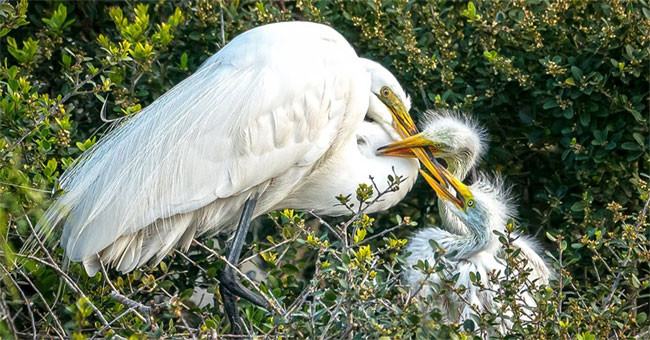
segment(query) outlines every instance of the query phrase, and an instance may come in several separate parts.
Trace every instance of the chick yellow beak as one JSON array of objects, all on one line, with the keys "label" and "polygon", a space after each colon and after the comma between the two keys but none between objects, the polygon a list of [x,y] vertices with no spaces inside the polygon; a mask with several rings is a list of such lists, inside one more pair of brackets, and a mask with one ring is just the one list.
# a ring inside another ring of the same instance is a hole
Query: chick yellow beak
[{"label": "chick yellow beak", "polygon": [[433,146],[435,144],[423,137],[421,133],[417,134],[403,139],[403,140],[392,143],[381,147],[377,150],[376,154],[379,156],[408,157],[417,157],[412,149],[419,148],[423,148],[427,147],[435,155],[437,151]]},{"label": "chick yellow beak", "polygon": [[[466,202],[473,200],[473,196],[468,187],[455,177],[445,168],[438,163],[433,155],[436,151],[433,143],[418,134],[400,141],[381,147],[377,151],[377,155],[384,156],[411,157],[417,157],[425,167],[427,171],[420,169],[420,173],[440,198],[450,201],[457,206],[460,210],[465,211],[467,206]],[[448,189],[450,187],[454,189],[455,194],[451,193]]]},{"label": "chick yellow beak", "polygon": [[[407,139],[412,136],[417,136],[419,133],[418,129],[401,100],[387,87],[383,87],[377,96],[388,108],[393,118],[393,126],[398,133],[402,138]],[[443,177],[438,173],[437,169],[442,167],[435,159],[429,150],[417,146],[417,143],[413,143],[413,146],[408,148],[402,147],[401,152],[396,150],[393,152],[392,156],[410,157],[417,157],[424,166],[431,172],[431,176],[443,187],[447,187],[447,183]],[[412,155],[408,155],[407,149],[411,151]],[[377,155],[381,155],[380,151]]]},{"label": "chick yellow beak", "polygon": [[[460,209],[464,211],[468,200],[473,199],[472,195],[468,188],[460,181],[455,178],[448,170],[439,164],[433,154],[438,151],[434,146],[435,144],[423,136],[418,130],[416,126],[406,109],[404,105],[391,91],[382,89],[382,93],[377,97],[387,106],[393,117],[394,123],[394,127],[403,140],[389,144],[378,149],[376,154],[380,156],[409,157],[417,157],[427,170],[427,172],[421,169],[420,172],[427,182],[441,198],[451,201]],[[452,194],[447,188],[451,187],[455,190],[456,195]]]},{"label": "chick yellow beak", "polygon": [[456,195],[452,194],[447,188],[440,185],[440,183],[433,178],[424,170],[420,169],[420,172],[427,182],[434,190],[440,198],[451,202],[462,211],[466,212],[467,207],[470,205],[466,202],[473,201],[473,196],[468,187],[455,177],[444,167],[439,167],[437,170],[445,180],[447,182],[455,189]]}]

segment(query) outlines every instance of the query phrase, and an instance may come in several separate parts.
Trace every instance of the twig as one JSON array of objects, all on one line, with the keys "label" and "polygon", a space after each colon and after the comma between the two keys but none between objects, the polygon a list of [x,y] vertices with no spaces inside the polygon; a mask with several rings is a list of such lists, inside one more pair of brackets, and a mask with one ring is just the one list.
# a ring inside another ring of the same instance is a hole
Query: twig
[{"label": "twig", "polygon": [[79,295],[83,297],[88,303],[91,308],[100,320],[104,325],[108,325],[108,322],[101,312],[75,283],[56,263],[49,252],[47,250],[42,241],[36,232],[29,218],[27,216],[26,219],[35,238],[40,247],[45,253],[47,257],[51,262],[51,264],[39,258],[29,255],[19,255],[36,261],[50,267],[58,273],[64,280],[69,287]]},{"label": "twig", "polygon": [[190,334],[193,340],[197,340],[196,336],[195,336],[193,331],[181,313],[180,317],[183,324]]},{"label": "twig", "polygon": [[387,229],[379,233],[365,239],[355,245],[352,246],[354,247],[359,246],[368,242],[371,240],[382,236],[393,231],[402,227],[406,225],[403,223],[402,223],[398,225]]},{"label": "twig", "polygon": [[147,306],[139,302],[133,300],[115,291],[110,293],[110,297],[128,307],[137,310],[151,318],[153,314],[158,310],[150,306]]},{"label": "twig", "polygon": [[109,328],[110,328],[111,325],[129,313],[133,311],[135,312],[136,311],[132,308],[128,308],[128,309],[120,314],[115,318],[111,321],[110,321],[108,325],[103,326],[100,330],[96,331],[94,335],[89,339],[92,340],[96,338],[98,334],[100,334]]},{"label": "twig", "polygon": [[58,318],[51,308],[42,294],[36,287],[30,279],[28,275],[26,275],[20,268],[18,271],[21,275],[32,287],[38,295],[43,303],[48,312],[52,317],[55,323],[58,328],[53,328],[59,337],[65,338],[65,331]]},{"label": "twig", "polygon": [[[102,66],[97,73],[92,75],[88,75],[81,83],[77,83],[73,91],[69,93],[64,96],[58,101],[48,109],[48,113],[52,114],[56,108],[57,108],[71,97],[79,94],[78,90],[92,80],[97,75],[104,72],[108,66]],[[6,156],[18,145],[26,138],[39,128],[39,125],[44,122],[47,116],[44,112],[43,115],[35,122],[35,126],[30,130],[26,132],[17,140],[9,146],[6,150],[0,157],[0,158],[4,158]]]},{"label": "twig", "polygon": [[109,285],[111,287],[112,291],[117,292],[117,290],[116,288],[111,281],[109,277],[105,267],[101,258],[98,258],[98,261],[105,280]]},{"label": "twig", "polygon": [[426,93],[422,85],[420,85],[418,86],[426,109],[428,110],[432,109],[431,104],[428,99],[426,95]]},{"label": "twig", "polygon": [[74,282],[64,271],[55,264],[50,263],[34,256],[28,255],[16,254],[19,256],[32,260],[36,261],[47,266],[51,268],[64,279],[68,287],[72,289],[76,293],[86,300],[91,308],[95,313],[100,320],[104,325],[108,325],[108,322],[101,312],[92,302],[85,294]]},{"label": "twig", "polygon": [[312,211],[314,210],[308,210],[307,213],[318,219],[320,223],[324,225],[333,233],[334,233],[337,238],[341,240],[343,239],[342,235],[333,228],[330,224],[325,221],[319,216]]},{"label": "twig", "polygon": [[[625,271],[621,269],[616,276],[615,280],[612,286],[611,291],[607,298],[604,301],[603,306],[608,309],[607,305],[608,305],[613,297],[618,286],[619,285]],[[643,209],[641,213],[637,218],[637,223],[636,227],[639,228],[643,219],[646,215],[648,208],[650,204],[650,198],[648,198],[645,203]],[[627,253],[626,257],[622,264],[623,268],[627,266],[629,262],[632,257],[631,255],[632,249],[630,248]]]},{"label": "twig", "polygon": [[15,281],[11,275],[11,273],[4,267],[5,266],[0,264],[0,268],[1,268],[5,271],[7,276],[9,279],[14,285],[19,292],[21,296],[22,297],[28,312],[30,318],[31,324],[33,331],[33,339],[37,339],[36,335],[37,331],[36,329],[34,316],[33,312],[31,308],[31,303],[23,291],[19,286],[17,282]]},{"label": "twig", "polygon": [[[286,313],[283,316],[285,319],[296,309],[301,306],[305,303],[307,298],[316,288],[315,284],[310,283],[301,293],[287,309]],[[324,251],[319,250],[318,259],[316,263],[316,268],[313,277],[317,279],[321,272],[320,257]],[[271,329],[265,333],[264,338],[269,338],[274,331],[281,325],[279,323]],[[312,326],[314,321],[311,318]]]},{"label": "twig", "polygon": [[220,31],[222,43],[221,47],[225,46],[226,45],[225,34],[224,20],[223,11],[223,6],[221,2],[219,2],[220,8]]},{"label": "twig", "polygon": [[[114,293],[119,293],[115,286],[112,283],[110,279],[106,269],[100,257],[98,260],[104,278],[111,288]],[[133,311],[137,317],[146,323],[150,323],[152,319],[148,319],[141,315],[137,310],[133,309]],[[103,331],[106,327],[106,326],[94,334],[91,340],[93,339]],[[115,320],[114,320],[108,324],[112,324]]]},{"label": "twig", "polygon": [[343,302],[343,299],[340,299],[337,303],[331,314],[330,320],[328,322],[325,327],[322,331],[322,334],[320,339],[326,339],[327,333],[329,329],[333,324],[334,322],[339,320],[336,316]]},{"label": "twig", "polygon": [[20,185],[12,183],[1,181],[0,180],[0,184],[20,188],[26,189],[38,192],[49,193],[53,192],[51,191],[53,190],[46,190],[34,188],[27,186]]},{"label": "twig", "polygon": [[188,256],[181,252],[176,249],[174,249],[174,252],[193,265],[198,268],[201,272],[206,273],[207,273],[207,270],[206,270],[197,263],[189,258]]},{"label": "twig", "polygon": [[241,260],[240,259],[240,263],[245,263],[264,253],[266,253],[273,250],[278,248],[283,245],[294,241],[302,234],[300,232],[290,239],[287,239],[280,242],[266,249],[260,251],[252,255]]}]

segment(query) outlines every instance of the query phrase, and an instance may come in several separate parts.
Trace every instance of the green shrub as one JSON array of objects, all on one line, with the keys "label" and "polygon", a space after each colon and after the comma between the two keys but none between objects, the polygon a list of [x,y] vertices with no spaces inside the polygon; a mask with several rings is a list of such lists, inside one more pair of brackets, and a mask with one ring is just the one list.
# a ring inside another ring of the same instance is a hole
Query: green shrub
[{"label": "green shrub", "polygon": [[[509,338],[616,339],[648,338],[649,262],[647,220],[649,148],[650,8],[648,1],[459,1],[263,2],[252,1],[218,2],[30,2],[0,2],[0,314],[0,338],[40,335],[85,337],[100,336],[209,336],[228,332],[221,303],[200,308],[189,301],[196,285],[218,295],[216,276],[222,268],[223,239],[195,243],[188,255],[175,252],[156,268],[139,270],[127,275],[110,271],[89,279],[77,263],[62,272],[63,254],[59,248],[42,249],[20,267],[14,264],[32,226],[49,203],[61,172],[108,130],[104,120],[133,115],[183,79],[234,36],[250,28],[273,21],[306,20],[327,23],[342,33],[362,56],[371,57],[391,69],[414,99],[413,117],[426,108],[454,108],[474,114],[491,132],[490,148],[480,167],[505,174],[519,195],[520,228],[543,239],[561,277],[547,290],[536,291],[539,305],[534,322],[515,324]],[[362,214],[324,228],[314,216],[288,211],[273,213],[261,224],[245,256],[262,252],[262,266],[268,275],[258,289],[272,293],[283,311],[265,311],[241,301],[250,332],[271,337],[467,338],[466,326],[445,322],[437,309],[425,313],[427,302],[411,300],[398,279],[403,256],[398,252],[416,225],[436,224],[435,197],[424,185],[418,185],[402,204],[371,219]],[[114,289],[134,301],[154,301],[157,310],[151,317],[137,314],[110,296]],[[496,316],[486,312],[479,325],[487,330]],[[505,283],[502,299],[509,300],[506,291],[518,282]]]}]

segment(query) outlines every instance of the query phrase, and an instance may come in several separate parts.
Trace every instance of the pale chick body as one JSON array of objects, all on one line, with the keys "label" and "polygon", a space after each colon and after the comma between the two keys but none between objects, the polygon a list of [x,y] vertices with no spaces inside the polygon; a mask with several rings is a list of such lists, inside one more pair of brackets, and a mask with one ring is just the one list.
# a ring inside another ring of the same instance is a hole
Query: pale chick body
[{"label": "pale chick body", "polygon": [[376,146],[397,140],[390,111],[377,97],[381,89],[388,86],[408,110],[409,100],[393,75],[375,62],[359,57],[341,35],[327,26],[310,23],[293,22],[266,25],[241,34],[204,63],[199,70],[104,137],[62,176],[61,185],[65,192],[51,207],[39,225],[43,230],[64,223],[61,244],[70,260],[82,262],[91,276],[100,269],[99,260],[126,273],[147,263],[156,264],[176,246],[186,250],[196,236],[227,231],[235,227],[247,198],[260,194],[253,217],[278,208],[313,209],[323,215],[338,215],[348,213],[333,199],[336,195],[353,193],[359,183],[368,183],[370,174],[385,188],[385,179],[395,171],[408,178],[397,191],[386,195],[382,204],[370,207],[369,212],[385,209],[399,202],[413,185],[419,167],[417,160],[375,156]]},{"label": "pale chick body", "polygon": [[[419,134],[384,147],[379,151],[383,154],[399,154],[400,150],[427,147],[435,157],[443,159],[447,165],[450,175],[445,175],[462,199],[447,195],[438,190],[438,203],[442,222],[440,227],[430,227],[417,232],[410,240],[406,248],[408,264],[404,274],[405,281],[412,288],[412,292],[422,298],[430,297],[439,303],[450,320],[463,322],[468,319],[475,319],[481,312],[498,310],[499,306],[493,300],[495,290],[500,288],[499,282],[506,280],[506,266],[503,260],[504,249],[494,232],[505,234],[508,221],[515,218],[515,208],[509,190],[499,177],[491,178],[481,174],[469,188],[460,182],[477,163],[484,152],[486,133],[477,123],[468,117],[445,111],[429,112],[425,113],[423,131]],[[524,260],[524,269],[529,273],[526,284],[520,287],[518,302],[525,312],[535,308],[535,302],[528,288],[537,285],[546,285],[553,274],[541,255],[540,247],[533,239],[514,233],[512,247],[520,250],[519,258]],[[441,276],[435,274],[427,279],[421,270],[412,267],[420,261],[435,262],[436,254],[429,241],[435,242],[446,251],[442,259],[447,268],[440,273],[447,281],[457,275],[456,288],[465,287],[465,292],[461,295],[441,287]],[[470,273],[480,273],[480,281],[487,289],[481,289],[471,282]],[[501,320],[501,332],[511,327],[509,320]],[[489,280],[490,275],[497,275],[497,284]],[[514,271],[511,275],[519,277],[524,273]],[[528,319],[529,314],[523,316]]]},{"label": "pale chick body", "polygon": [[[498,276],[497,283],[506,280],[506,265],[503,259],[498,257],[502,252],[502,246],[497,237],[492,231],[494,225],[506,225],[514,215],[509,190],[504,188],[502,180],[497,177],[492,179],[482,174],[469,188],[474,198],[475,206],[469,214],[461,211],[448,201],[443,202],[449,213],[458,218],[466,227],[466,233],[458,234],[436,227],[431,227],[420,230],[411,238],[405,250],[410,254],[406,259],[408,267],[404,275],[405,281],[420,298],[432,297],[445,312],[447,319],[461,323],[468,319],[475,320],[481,312],[498,310],[499,306],[493,299],[495,295],[494,291],[499,289],[499,285],[490,280],[490,274]],[[421,271],[413,268],[419,261],[426,261],[432,266],[436,261],[435,252],[429,241],[434,240],[439,247],[445,249],[445,255],[441,258],[446,267],[441,273],[433,274],[428,277]],[[525,285],[520,288],[518,302],[526,311],[536,307],[536,303]],[[467,288],[461,295],[448,289],[443,289],[441,276],[450,281],[455,275],[459,275],[454,285],[455,288]],[[488,289],[480,289],[470,280],[470,273],[479,273],[482,285]],[[508,329],[510,322],[502,319],[501,331]],[[516,276],[521,275],[516,270],[509,275]]]},{"label": "pale chick body", "polygon": [[[436,157],[446,160],[448,170],[461,181],[465,179],[470,171],[476,166],[485,152],[487,135],[485,130],[471,117],[449,111],[426,111],[423,118],[425,128],[422,133],[426,138],[440,144],[435,153]],[[549,265],[540,254],[542,254],[542,248],[534,238],[515,232],[513,246],[521,250],[521,256],[527,260],[527,268],[531,270],[530,280],[538,284],[548,284],[553,275]],[[438,206],[441,217],[443,228],[453,233],[465,235],[468,231],[466,224],[462,223],[456,215],[450,212],[450,208],[442,199],[438,198]],[[505,223],[491,225],[492,230],[505,233]]]}]

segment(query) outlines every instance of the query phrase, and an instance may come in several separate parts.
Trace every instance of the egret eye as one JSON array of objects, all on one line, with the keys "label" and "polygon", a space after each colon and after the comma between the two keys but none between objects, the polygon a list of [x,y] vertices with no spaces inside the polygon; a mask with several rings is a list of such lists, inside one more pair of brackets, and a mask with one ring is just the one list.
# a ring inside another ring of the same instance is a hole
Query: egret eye
[{"label": "egret eye", "polygon": [[387,97],[389,96],[391,92],[389,88],[387,87],[382,87],[381,92],[382,96]]},{"label": "egret eye", "polygon": [[467,201],[466,204],[469,207],[473,207],[475,204],[474,200],[472,199],[471,199]]}]

